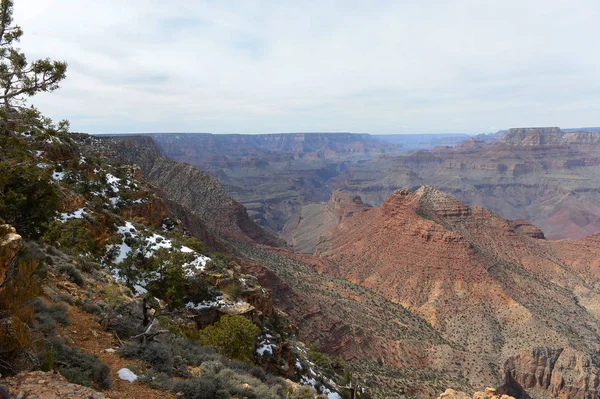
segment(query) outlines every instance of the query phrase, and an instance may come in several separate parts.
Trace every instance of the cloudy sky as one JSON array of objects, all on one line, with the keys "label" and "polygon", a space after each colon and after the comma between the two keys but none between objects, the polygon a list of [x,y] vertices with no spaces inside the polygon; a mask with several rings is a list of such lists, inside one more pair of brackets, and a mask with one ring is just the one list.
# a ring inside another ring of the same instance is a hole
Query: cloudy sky
[{"label": "cloudy sky", "polygon": [[192,132],[237,133],[339,131],[380,133],[487,132],[515,126],[600,126],[600,45],[599,38],[600,2],[596,0],[560,0],[334,1],[274,0],[270,1],[116,0],[16,0],[15,20],[25,31],[20,45],[30,59],[48,57],[69,62],[68,77],[58,92],[36,96],[31,101],[50,117],[71,120],[72,130],[93,133],[120,132]]}]

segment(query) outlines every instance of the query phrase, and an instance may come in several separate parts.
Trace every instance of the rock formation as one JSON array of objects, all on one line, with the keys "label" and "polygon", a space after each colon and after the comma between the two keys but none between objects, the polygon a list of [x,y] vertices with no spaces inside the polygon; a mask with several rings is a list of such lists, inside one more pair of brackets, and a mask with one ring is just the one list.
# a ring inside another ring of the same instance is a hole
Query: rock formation
[{"label": "rock formation", "polygon": [[20,235],[16,233],[15,228],[9,225],[3,224],[5,225],[0,225],[0,293],[3,289],[3,288],[11,277],[17,254],[22,246],[22,240]]},{"label": "rock formation", "polygon": [[515,399],[514,397],[504,394],[499,394],[496,389],[492,388],[487,388],[482,392],[477,392],[472,396],[460,391],[456,391],[452,389],[448,389],[442,394],[437,399]]},{"label": "rock formation", "polygon": [[[594,354],[600,347],[600,320],[598,311],[597,268],[577,269],[577,258],[583,265],[593,252],[600,259],[600,247],[587,246],[588,250],[579,257],[573,252],[563,252],[563,245],[544,240],[542,231],[523,221],[507,221],[482,208],[468,206],[431,186],[423,186],[414,193],[405,189],[397,190],[380,206],[355,213],[322,238],[316,253],[332,262],[322,264],[324,273],[358,283],[412,310],[431,323],[446,339],[495,364],[484,378],[485,370],[472,370],[467,362],[460,364],[469,382],[475,386],[486,384],[503,385],[508,376],[524,388],[542,389],[555,395],[597,395],[600,391],[600,361]],[[546,356],[552,366],[561,355],[561,367],[543,366],[532,372],[532,364],[539,364],[543,354],[557,350],[555,358]],[[538,348],[534,358],[525,351],[533,347]],[[530,374],[547,376],[531,379]]]},{"label": "rock formation", "polygon": [[14,398],[23,397],[34,399],[109,399],[106,395],[90,388],[68,382],[63,376],[57,373],[47,373],[39,371],[21,373],[13,377],[0,380],[0,385],[5,385]]},{"label": "rock formation", "polygon": [[525,219],[540,227],[550,239],[578,238],[600,232],[600,133],[583,131],[566,132],[556,128],[518,128],[497,134],[494,140],[468,140],[454,147],[439,147],[426,151],[422,150],[401,156],[381,156],[357,165],[350,165],[336,177],[328,182],[331,187],[360,195],[366,203],[372,206],[379,205],[395,190],[402,187],[416,188],[422,185],[432,185],[466,203],[485,207],[509,219]]}]

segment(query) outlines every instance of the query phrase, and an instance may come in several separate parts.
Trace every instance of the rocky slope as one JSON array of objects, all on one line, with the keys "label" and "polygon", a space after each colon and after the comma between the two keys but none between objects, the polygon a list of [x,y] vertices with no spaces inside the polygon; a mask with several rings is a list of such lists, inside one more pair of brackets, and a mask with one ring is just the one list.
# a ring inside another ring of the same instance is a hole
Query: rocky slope
[{"label": "rocky slope", "polygon": [[[297,326],[301,338],[345,359],[374,397],[435,397],[449,386],[472,392],[487,385],[500,386],[516,397],[525,391],[533,397],[562,397],[585,398],[598,394],[600,361],[595,354],[600,348],[600,295],[597,282],[600,275],[598,237],[554,243],[546,240],[543,231],[523,219],[506,220],[482,208],[469,206],[432,187],[394,192],[379,208],[369,208],[357,196],[335,191],[328,203],[317,204],[298,219],[288,239],[308,254],[316,247],[318,256],[299,255],[284,249],[268,248],[262,234],[256,237],[236,221],[233,226],[218,224],[222,215],[231,222],[231,199],[226,198],[222,185],[213,190],[212,178],[187,165],[179,165],[160,157],[147,139],[105,138],[94,144],[108,155],[139,164],[146,179],[161,188],[159,194],[172,199],[181,215],[195,215],[185,221],[186,227],[195,218],[220,241],[244,272],[254,276],[269,291],[276,307],[286,312]],[[430,162],[428,156],[419,155],[414,162]]]},{"label": "rocky slope", "polygon": [[[242,273],[240,265],[225,254],[210,253],[205,245],[187,234],[192,228],[187,222],[198,220],[195,216],[175,221],[172,209],[159,198],[165,193],[144,181],[139,166],[116,161],[130,150],[145,168],[157,161],[142,155],[151,151],[136,143],[127,142],[124,146],[97,141],[87,136],[64,136],[45,141],[32,135],[14,137],[24,161],[53,187],[52,195],[57,194],[56,210],[50,212],[39,239],[23,241],[26,250],[18,253],[22,240],[10,226],[2,225],[0,239],[1,285],[6,282],[5,268],[18,256],[18,270],[0,293],[0,386],[8,386],[13,394],[26,394],[35,397],[160,398],[235,397],[294,398],[322,395],[339,399],[336,381],[341,382],[341,370],[328,363],[316,364],[310,356],[325,356],[298,341],[295,328],[288,316],[274,308],[271,298],[254,276]],[[199,343],[203,330],[231,317],[254,334],[245,350],[249,352],[243,362],[231,360],[234,356],[209,348],[218,344]],[[260,246],[255,240],[215,228],[211,232],[219,243],[249,243]],[[54,374],[16,374],[21,370],[52,370],[70,381]],[[212,206],[205,211],[216,219],[224,209]],[[3,159],[13,156],[6,146],[1,148]],[[13,213],[10,218],[22,224],[23,215]],[[76,384],[88,385],[103,392],[99,393]],[[215,202],[222,198],[217,186]],[[285,380],[270,373],[296,381]]]},{"label": "rocky slope", "polygon": [[214,240],[214,236],[221,236],[245,242],[277,246],[282,245],[282,242],[264,230],[251,220],[243,206],[231,198],[217,179],[188,164],[176,162],[161,156],[152,139],[148,137],[106,137],[96,138],[81,135],[79,139],[81,144],[85,146],[87,153],[98,155],[140,166],[143,179],[161,191],[161,196],[178,218],[194,222],[188,224],[197,231],[208,230],[211,234],[204,234],[203,240]]},{"label": "rocky slope", "polygon": [[[415,312],[427,320],[449,341],[488,360],[493,371],[485,382],[497,386],[504,384],[529,390],[543,390],[557,396],[584,398],[598,395],[600,391],[600,359],[596,354],[600,347],[600,321],[597,304],[600,299],[598,268],[586,263],[590,257],[600,258],[600,248],[583,243],[588,250],[578,258],[575,252],[562,252],[563,246],[544,240],[540,230],[523,221],[507,221],[482,208],[467,206],[446,194],[426,185],[413,193],[406,189],[395,191],[380,207],[364,209],[345,219],[332,231],[326,235],[317,247],[317,253],[332,262],[324,264],[323,272],[332,276],[339,276],[369,288]],[[589,265],[582,271],[573,265],[585,265]],[[474,376],[466,374],[467,382]]]},{"label": "rocky slope", "polygon": [[303,205],[327,200],[331,192],[326,186],[327,180],[336,175],[350,163],[368,159],[380,154],[394,154],[400,151],[400,145],[379,140],[367,134],[329,133],[290,133],[285,134],[229,135],[195,134],[150,134],[165,156],[180,162],[185,162],[197,167],[217,178],[223,183],[228,193],[247,208],[250,216],[253,220],[274,233],[281,231],[290,218],[297,217]]},{"label": "rocky slope", "polygon": [[360,195],[367,204],[379,205],[395,190],[401,187],[417,188],[422,185],[432,185],[468,204],[482,206],[510,219],[526,219],[540,227],[550,239],[578,238],[600,232],[600,134],[596,132],[578,131],[565,132],[557,128],[518,128],[497,134],[493,140],[470,139],[454,147],[440,147],[427,151],[417,151],[407,156],[381,156],[357,165],[351,165],[336,178],[330,181],[330,186]]}]

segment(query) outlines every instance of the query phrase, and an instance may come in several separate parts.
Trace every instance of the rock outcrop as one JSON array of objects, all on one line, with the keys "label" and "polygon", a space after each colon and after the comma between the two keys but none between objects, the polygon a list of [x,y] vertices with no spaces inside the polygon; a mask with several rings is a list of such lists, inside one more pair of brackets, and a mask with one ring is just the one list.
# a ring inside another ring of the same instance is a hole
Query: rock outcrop
[{"label": "rock outcrop", "polygon": [[565,397],[577,399],[593,398],[600,397],[600,376],[596,374],[588,374],[586,371],[593,367],[597,363],[596,354],[585,354],[571,349],[538,347],[534,347],[508,359],[504,366],[507,377],[507,382],[510,386],[511,381],[516,381],[520,387],[526,390],[530,389],[547,392],[554,397]]},{"label": "rock outcrop", "polygon": [[482,392],[475,392],[473,396],[472,396],[460,391],[456,391],[452,389],[448,389],[442,394],[437,399],[515,399],[514,397],[504,394],[498,393],[496,389],[492,388],[487,388]]},{"label": "rock outcrop", "polygon": [[90,388],[75,384],[70,383],[61,375],[57,373],[49,373],[38,371],[21,373],[13,377],[0,380],[0,384],[7,387],[11,395],[15,398],[21,397],[35,399],[109,399],[106,395]]},{"label": "rock outcrop", "polygon": [[2,291],[7,281],[11,277],[12,269],[14,265],[14,261],[18,253],[22,246],[22,239],[20,235],[16,233],[15,227],[5,224],[0,226],[0,292]]}]

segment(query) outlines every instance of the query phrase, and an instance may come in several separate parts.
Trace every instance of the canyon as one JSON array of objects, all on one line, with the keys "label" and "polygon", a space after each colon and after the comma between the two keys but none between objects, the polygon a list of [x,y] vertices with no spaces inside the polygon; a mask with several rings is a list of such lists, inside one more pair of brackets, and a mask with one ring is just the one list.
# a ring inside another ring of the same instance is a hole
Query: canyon
[{"label": "canyon", "polygon": [[[253,220],[303,253],[312,253],[313,246],[303,244],[301,221],[314,215],[316,209],[325,206],[331,194],[337,190],[359,195],[366,204],[378,207],[393,191],[404,187],[414,190],[423,185],[431,185],[470,205],[483,206],[508,219],[525,219],[540,227],[549,239],[580,238],[600,231],[600,133],[592,129],[586,130],[550,128],[519,128],[470,138],[462,136],[443,136],[428,141],[424,138],[359,134],[222,135],[197,134],[150,134],[164,156],[198,167],[221,181],[227,193],[244,205]],[[311,243],[319,238],[311,237]]]},{"label": "canyon", "polygon": [[[255,275],[272,296],[275,306],[289,314],[299,328],[300,336],[349,362],[378,397],[397,397],[406,393],[420,397],[433,397],[440,392],[433,381],[445,381],[442,385],[468,391],[492,385],[515,397],[553,397],[590,398],[600,393],[600,307],[600,235],[557,241],[549,240],[544,231],[522,217],[510,219],[479,206],[467,204],[433,185],[395,189],[385,198],[385,189],[377,193],[382,202],[378,207],[367,182],[358,190],[356,182],[340,179],[366,165],[370,169],[390,161],[438,165],[437,154],[464,153],[469,148],[489,148],[506,158],[515,145],[527,155],[541,145],[547,155],[555,151],[557,159],[566,156],[564,147],[579,141],[594,141],[594,134],[566,133],[556,129],[510,130],[491,140],[471,140],[451,148],[441,148],[404,155],[371,155],[371,159],[352,161],[340,174],[329,180],[348,190],[333,190],[328,200],[300,206],[295,223],[287,223],[280,234],[287,245],[251,221],[251,213],[236,213],[237,206],[221,207],[222,203],[236,203],[225,194],[228,186],[189,165],[175,164],[159,155],[163,148],[148,138],[103,138],[123,160],[142,165],[147,180],[163,191],[165,196],[201,217],[210,233],[221,237],[226,248],[248,274]],[[222,228],[235,220],[238,226],[253,225],[252,229]],[[565,164],[540,155],[537,162],[553,162],[563,168]],[[584,164],[594,167],[590,150]],[[204,206],[189,199],[207,197]],[[389,389],[401,380],[401,390]],[[213,190],[220,193],[216,198],[209,195]],[[521,170],[516,166],[507,166],[507,170]],[[467,172],[478,168],[460,167]],[[228,222],[220,226],[218,218]]]}]

